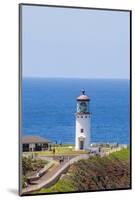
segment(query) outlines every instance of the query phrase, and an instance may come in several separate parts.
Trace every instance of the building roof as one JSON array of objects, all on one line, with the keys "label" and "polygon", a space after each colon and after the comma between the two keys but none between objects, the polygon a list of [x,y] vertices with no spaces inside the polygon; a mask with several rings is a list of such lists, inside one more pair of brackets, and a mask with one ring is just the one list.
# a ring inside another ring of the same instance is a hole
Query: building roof
[{"label": "building roof", "polygon": [[26,144],[35,143],[52,143],[50,141],[39,136],[23,136],[22,139],[22,144]]},{"label": "building roof", "polygon": [[83,90],[85,89],[81,90],[81,94],[78,98],[77,96],[77,100],[81,101],[82,100],[87,101],[91,100],[89,99],[91,98],[86,95],[85,94],[85,90]]}]

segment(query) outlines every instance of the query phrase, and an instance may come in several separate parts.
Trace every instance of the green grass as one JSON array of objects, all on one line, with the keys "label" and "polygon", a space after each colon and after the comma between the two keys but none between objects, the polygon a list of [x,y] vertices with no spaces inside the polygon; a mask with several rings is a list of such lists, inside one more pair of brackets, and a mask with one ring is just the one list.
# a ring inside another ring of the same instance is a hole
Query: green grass
[{"label": "green grass", "polygon": [[[74,155],[85,154],[89,152],[87,151],[83,151],[85,150],[81,151],[82,150],[78,151],[75,151],[74,146],[68,145],[64,146],[55,147],[55,153],[56,157],[58,155]],[[28,152],[28,154],[35,154],[39,156],[51,156],[55,155],[53,153],[53,151],[49,151],[47,150],[45,151],[32,152]],[[25,154],[27,154],[26,152]]]},{"label": "green grass", "polygon": [[60,145],[58,144],[54,144],[52,148],[55,147],[69,147],[70,146],[75,147],[75,145],[73,144],[64,144]]},{"label": "green grass", "polygon": [[71,192],[76,191],[76,186],[75,188],[74,182],[70,181],[72,180],[65,179],[67,180],[60,180],[53,186],[49,188],[44,189],[44,188],[37,192],[33,192],[36,193],[40,193],[38,194],[46,193],[50,193],[65,192]]},{"label": "green grass", "polygon": [[128,148],[124,149],[123,149],[120,151],[114,152],[108,156],[109,159],[113,159],[114,158],[122,160],[128,160],[130,156],[130,149]]}]

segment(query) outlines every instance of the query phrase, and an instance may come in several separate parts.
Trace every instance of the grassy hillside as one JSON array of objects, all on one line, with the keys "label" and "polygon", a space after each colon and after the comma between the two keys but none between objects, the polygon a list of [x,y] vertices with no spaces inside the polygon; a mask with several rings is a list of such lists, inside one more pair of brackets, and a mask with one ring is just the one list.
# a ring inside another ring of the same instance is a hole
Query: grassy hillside
[{"label": "grassy hillside", "polygon": [[45,189],[41,189],[38,193],[48,193],[63,192],[84,191],[112,189],[114,189],[129,188],[130,186],[130,153],[129,149],[124,149],[120,151],[113,153],[107,157],[99,158],[101,157],[93,157],[87,160],[81,160],[74,164],[69,168],[68,173],[53,186],[49,188]]}]

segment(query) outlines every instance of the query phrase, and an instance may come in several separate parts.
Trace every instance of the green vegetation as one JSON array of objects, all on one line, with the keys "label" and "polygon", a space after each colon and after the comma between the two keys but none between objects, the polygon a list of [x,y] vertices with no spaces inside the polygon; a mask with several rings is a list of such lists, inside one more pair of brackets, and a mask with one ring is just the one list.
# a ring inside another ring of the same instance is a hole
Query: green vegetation
[{"label": "green vegetation", "polygon": [[81,160],[74,164],[70,166],[70,167],[67,174],[54,185],[52,187],[48,188],[44,188],[39,191],[35,192],[36,193],[47,193],[64,192],[81,191],[85,191],[111,189],[129,188],[130,186],[130,162],[129,157],[130,155],[129,148],[127,149],[122,149],[121,151],[113,153],[107,157],[103,157],[103,158],[96,156],[97,157],[92,157],[86,160]]},{"label": "green vegetation", "polygon": [[51,148],[56,147],[69,147],[69,146],[74,148],[76,146],[73,144],[53,144],[53,147]]},{"label": "green vegetation", "polygon": [[27,180],[26,176],[23,175],[22,178],[22,188],[25,188],[27,184]]},{"label": "green vegetation", "polygon": [[36,172],[43,168],[45,165],[46,163],[47,165],[48,161],[39,159],[33,159],[29,156],[30,157],[23,157],[22,160],[22,173],[24,176],[28,176],[32,175]]},{"label": "green vegetation", "polygon": [[69,179],[64,179],[66,180],[60,180],[52,187],[46,189],[42,189],[38,192],[33,192],[36,193],[50,193],[65,192],[70,192],[68,191],[72,192],[75,191],[75,185],[73,181]]},{"label": "green vegetation", "polygon": [[[74,146],[64,145],[65,146],[60,146],[54,147],[55,149],[55,155],[52,149],[52,151],[47,150],[45,151],[41,151],[35,152],[33,153],[39,156],[50,156],[57,155],[55,156],[60,155],[76,155],[85,154],[89,151],[85,151],[79,150],[81,151],[75,151]],[[29,152],[24,154],[28,155],[26,154],[32,154],[32,152]],[[53,147],[52,148],[53,150]]]},{"label": "green vegetation", "polygon": [[89,151],[80,151],[82,150],[78,151],[75,151],[74,147],[72,146],[63,146],[61,147],[55,147],[55,154],[58,155],[62,154],[67,155],[76,154],[74,155],[79,154],[85,154]]},{"label": "green vegetation", "polygon": [[27,184],[27,177],[30,176],[34,175],[34,174],[45,166],[48,162],[49,161],[38,159],[32,159],[32,157],[30,156],[28,157],[23,157],[22,160],[22,187],[25,188]]},{"label": "green vegetation", "polygon": [[127,149],[123,149],[120,151],[115,152],[111,154],[110,154],[108,158],[112,159],[111,158],[113,159],[114,158],[122,160],[128,160],[130,156],[130,150],[128,147]]}]

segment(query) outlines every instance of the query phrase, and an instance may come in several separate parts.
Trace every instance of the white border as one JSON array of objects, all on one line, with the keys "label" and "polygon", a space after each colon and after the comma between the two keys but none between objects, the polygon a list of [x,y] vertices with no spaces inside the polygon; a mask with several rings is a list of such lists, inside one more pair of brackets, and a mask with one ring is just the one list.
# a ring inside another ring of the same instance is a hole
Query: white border
[{"label": "white border", "polygon": [[[33,0],[29,1],[9,0],[3,0],[0,4],[0,69],[0,132],[0,191],[0,195],[1,199],[16,199],[20,198],[16,193],[18,186],[18,3],[36,3],[61,5],[93,7],[100,8],[133,9],[133,22],[135,17],[135,0],[62,0]],[[133,159],[133,190],[123,191],[95,192],[89,193],[67,194],[60,195],[38,196],[26,197],[24,198],[41,199],[55,199],[63,200],[65,197],[71,199],[86,198],[86,200],[90,198],[93,199],[104,199],[104,200],[121,198],[122,199],[132,199],[135,194],[135,170],[134,172],[135,164],[134,165],[135,159]],[[135,140],[134,133],[135,123],[133,123],[133,131],[132,135],[133,143],[133,150],[132,152],[135,156]],[[135,102],[134,94],[135,88],[135,81],[133,81],[133,102]],[[134,54],[135,41],[133,39],[133,56]],[[135,34],[135,24],[133,27],[133,37]],[[135,110],[133,106],[133,121]],[[135,74],[134,67],[132,74]],[[134,59],[133,61],[133,68],[134,66]]]}]

